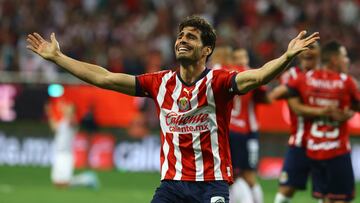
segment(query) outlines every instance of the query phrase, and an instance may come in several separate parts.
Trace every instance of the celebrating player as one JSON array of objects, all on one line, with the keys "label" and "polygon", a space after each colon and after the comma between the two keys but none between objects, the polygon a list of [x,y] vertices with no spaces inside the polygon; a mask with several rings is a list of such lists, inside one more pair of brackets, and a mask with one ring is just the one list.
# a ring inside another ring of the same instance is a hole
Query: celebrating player
[{"label": "celebrating player", "polygon": [[176,58],[180,64],[180,68],[176,71],[169,70],[136,76],[119,73],[112,73],[101,67],[72,59],[61,52],[55,34],[51,34],[51,42],[46,41],[37,33],[28,35],[28,48],[44,58],[53,62],[83,80],[99,87],[113,90],[130,95],[151,97],[157,105],[161,128],[161,183],[154,196],[152,202],[228,202],[228,183],[232,183],[232,170],[228,134],[228,128],[233,96],[238,93],[245,93],[268,82],[282,72],[294,57],[306,49],[320,37],[315,33],[304,39],[305,31],[300,32],[298,36],[289,42],[287,51],[280,57],[269,62],[259,69],[250,70],[239,73],[222,70],[209,70],[204,64],[215,48],[216,35],[212,26],[205,20],[199,17],[193,16],[185,19],[179,26],[179,31],[174,47]]},{"label": "celebrating player", "polygon": [[[261,187],[256,180],[256,170],[258,162],[259,153],[258,132],[258,125],[255,110],[257,104],[262,103],[268,103],[269,101],[267,96],[265,87],[261,86],[243,95],[238,95],[234,96],[233,107],[231,114],[230,127],[230,141],[231,155],[235,182],[230,188],[230,202],[237,203],[250,202],[259,203],[263,203],[263,195]],[[240,48],[234,50],[232,55],[233,57],[232,63],[234,64],[234,68],[240,72],[242,71],[249,70],[249,59],[247,50]]]},{"label": "celebrating player", "polygon": [[[306,152],[310,160],[313,188],[313,196],[317,198],[324,199],[328,202],[350,202],[354,197],[354,177],[350,155],[350,147],[349,136],[346,121],[347,117],[339,116],[319,116],[315,117],[308,117],[300,121],[306,142]],[[322,47],[322,60],[324,67],[323,69],[313,70],[288,83],[290,92],[298,96],[289,100],[290,107],[298,113],[303,113],[296,108],[300,101],[306,105],[316,107],[323,107],[330,106],[338,108],[346,112],[350,108],[358,109],[360,102],[360,96],[355,81],[348,75],[341,73],[347,67],[349,62],[345,48],[336,42],[331,42]]]},{"label": "celebrating player", "polygon": [[[274,203],[286,203],[290,201],[297,190],[304,190],[306,187],[306,183],[309,176],[310,168],[310,162],[306,155],[305,143],[302,126],[298,124],[304,119],[302,116],[297,115],[289,108],[291,125],[290,124],[291,132],[288,143],[289,145],[285,157],[282,172],[279,181],[280,183],[278,192],[276,195]],[[314,43],[307,51],[302,52],[299,56],[299,66],[292,67],[287,71],[281,75],[280,80],[281,85],[275,88],[269,95],[270,99],[272,100],[284,98],[288,95],[288,90],[286,84],[291,81],[310,70],[314,70],[318,67],[320,60],[320,48],[318,43]],[[314,114],[326,114],[326,108],[313,108],[309,111]]]}]

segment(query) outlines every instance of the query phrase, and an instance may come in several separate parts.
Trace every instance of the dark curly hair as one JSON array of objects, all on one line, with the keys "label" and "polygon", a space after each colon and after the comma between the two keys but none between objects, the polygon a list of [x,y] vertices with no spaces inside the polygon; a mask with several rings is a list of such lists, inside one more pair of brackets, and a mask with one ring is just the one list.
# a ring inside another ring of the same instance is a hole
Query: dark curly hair
[{"label": "dark curly hair", "polygon": [[181,32],[184,28],[185,27],[194,27],[200,30],[201,32],[201,40],[204,46],[210,46],[212,51],[211,52],[207,57],[206,60],[211,56],[215,48],[216,38],[216,34],[215,30],[211,24],[203,18],[202,18],[198,16],[187,16],[179,25],[179,32]]}]

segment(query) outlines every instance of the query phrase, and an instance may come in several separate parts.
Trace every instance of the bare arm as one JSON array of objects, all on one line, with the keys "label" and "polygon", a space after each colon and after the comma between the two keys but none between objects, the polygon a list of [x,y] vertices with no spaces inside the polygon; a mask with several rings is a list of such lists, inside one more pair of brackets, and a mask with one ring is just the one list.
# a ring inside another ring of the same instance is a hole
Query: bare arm
[{"label": "bare arm", "polygon": [[288,99],[288,104],[291,109],[298,115],[306,117],[326,117],[324,116],[330,117],[335,120],[340,122],[344,122],[348,120],[353,117],[354,113],[352,110],[348,109],[341,110],[331,106],[323,107],[314,107],[306,105],[301,102],[299,97],[293,97]]},{"label": "bare arm", "polygon": [[99,66],[79,61],[69,57],[61,53],[60,49],[59,44],[56,39],[54,33],[51,34],[51,42],[44,40],[39,34],[35,33],[33,34],[29,34],[27,40],[28,43],[27,48],[31,50],[45,59],[53,62],[80,79],[84,81],[94,85],[102,88],[114,90],[126,94],[131,95],[135,95],[135,76],[119,73],[113,73]]},{"label": "bare arm", "polygon": [[291,109],[292,110],[298,115],[308,117],[315,117],[326,116],[330,116],[330,109],[325,107],[314,107],[302,104],[299,97],[292,97],[288,99],[288,104]]},{"label": "bare arm", "polygon": [[272,90],[271,91],[268,95],[270,101],[279,100],[279,99],[283,99],[287,98],[288,94],[289,94],[288,89],[286,85],[280,85],[276,87]]},{"label": "bare arm", "polygon": [[236,81],[238,89],[241,93],[245,93],[261,85],[267,84],[270,81],[283,71],[289,64],[292,60],[296,56],[303,51],[308,49],[308,46],[315,42],[315,41],[319,39],[319,33],[314,33],[308,37],[304,39],[302,39],[306,33],[306,31],[301,31],[297,37],[290,41],[287,51],[283,55],[276,59],[270,61],[258,69],[250,70],[245,71],[237,74]]}]

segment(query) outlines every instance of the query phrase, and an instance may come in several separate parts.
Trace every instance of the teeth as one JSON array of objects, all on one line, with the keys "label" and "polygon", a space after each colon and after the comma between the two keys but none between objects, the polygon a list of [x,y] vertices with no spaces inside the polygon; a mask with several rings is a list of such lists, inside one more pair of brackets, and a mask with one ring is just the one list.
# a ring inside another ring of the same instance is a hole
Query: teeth
[{"label": "teeth", "polygon": [[179,48],[179,51],[188,51],[188,49],[186,48]]}]

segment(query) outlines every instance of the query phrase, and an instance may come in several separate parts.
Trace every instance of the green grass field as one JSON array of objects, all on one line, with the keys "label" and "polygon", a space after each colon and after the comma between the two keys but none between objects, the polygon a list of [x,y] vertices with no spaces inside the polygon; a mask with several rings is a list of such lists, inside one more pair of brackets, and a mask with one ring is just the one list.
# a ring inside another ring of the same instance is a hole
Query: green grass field
[{"label": "green grass field", "polygon": [[[126,203],[149,203],[156,188],[159,184],[159,174],[155,173],[128,173],[115,171],[107,172],[98,172],[101,183],[101,188],[96,191],[86,188],[57,189],[52,186],[49,179],[50,173],[49,168],[13,167],[0,167],[0,203]],[[265,203],[272,203],[277,188],[277,184],[276,180],[260,180],[263,187],[265,198]],[[305,203],[318,202],[310,197],[310,191],[298,193],[292,203]],[[357,192],[359,192],[360,185],[358,183]]]}]

